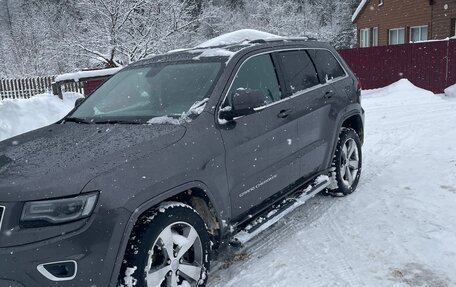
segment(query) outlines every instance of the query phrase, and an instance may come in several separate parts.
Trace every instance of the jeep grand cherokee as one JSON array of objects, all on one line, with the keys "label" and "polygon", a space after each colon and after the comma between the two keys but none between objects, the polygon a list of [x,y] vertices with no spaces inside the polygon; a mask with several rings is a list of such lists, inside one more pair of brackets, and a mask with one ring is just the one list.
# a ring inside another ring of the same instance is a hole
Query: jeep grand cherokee
[{"label": "jeep grand cherokee", "polygon": [[328,44],[297,39],[274,39],[252,41],[215,47],[197,48],[155,56],[130,65],[119,72],[73,109],[63,120],[49,126],[0,142],[0,286],[148,286],[205,286],[211,255],[227,242],[243,241],[261,223],[271,209],[284,210],[290,205],[286,199],[313,195],[322,190],[335,195],[348,195],[356,189],[361,173],[364,112],[360,106],[360,83],[334,49]]}]

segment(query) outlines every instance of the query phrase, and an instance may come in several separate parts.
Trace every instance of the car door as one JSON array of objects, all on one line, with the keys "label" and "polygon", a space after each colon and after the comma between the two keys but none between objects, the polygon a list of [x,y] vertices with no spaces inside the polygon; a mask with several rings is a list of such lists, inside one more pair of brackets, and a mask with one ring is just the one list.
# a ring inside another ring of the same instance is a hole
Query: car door
[{"label": "car door", "polygon": [[326,155],[323,168],[327,168],[331,164],[333,148],[338,136],[338,115],[341,115],[348,102],[348,98],[347,93],[352,93],[354,87],[353,82],[337,59],[331,51],[327,49],[309,49],[307,51],[316,67],[322,87],[319,94],[320,108],[322,112],[321,117],[322,140],[325,144],[324,154]]},{"label": "car door", "polygon": [[322,170],[328,147],[328,145],[325,135],[327,124],[327,118],[331,116],[330,105],[327,104],[326,93],[331,92],[331,87],[321,84],[314,64],[306,50],[301,49],[299,50],[294,50],[278,52],[277,55],[284,78],[285,86],[291,105],[295,107],[298,127],[298,140],[296,146],[298,150],[297,154],[300,160],[300,174],[304,180]]},{"label": "car door", "polygon": [[[246,212],[271,196],[285,188],[296,180],[299,175],[299,161],[296,157],[297,123],[293,119],[292,108],[289,102],[282,100],[282,89],[279,83],[274,63],[270,54],[264,54],[250,57],[240,66],[227,94],[226,99],[230,99],[232,94],[239,89],[253,89],[261,91],[268,96],[264,106],[257,109],[257,113],[237,118],[232,122],[221,125],[221,133],[226,151],[226,169],[232,207],[232,217],[235,218]],[[221,107],[225,107],[230,104],[226,101]]]}]

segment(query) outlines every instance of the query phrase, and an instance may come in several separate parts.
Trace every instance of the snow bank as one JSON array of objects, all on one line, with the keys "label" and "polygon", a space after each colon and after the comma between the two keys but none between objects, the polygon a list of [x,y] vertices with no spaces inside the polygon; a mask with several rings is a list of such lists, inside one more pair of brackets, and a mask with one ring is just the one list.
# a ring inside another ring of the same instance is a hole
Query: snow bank
[{"label": "snow bank", "polygon": [[195,48],[204,48],[211,47],[241,43],[244,41],[249,41],[263,39],[267,39],[282,38],[280,36],[261,31],[256,30],[252,29],[242,29],[233,32],[224,34],[209,40],[200,44]]},{"label": "snow bank", "polygon": [[0,101],[0,141],[24,133],[53,123],[64,117],[74,106],[76,99],[83,96],[77,93],[63,93],[63,100],[51,94],[43,94],[37,95],[29,99],[20,99]]},{"label": "snow bank", "polygon": [[446,96],[451,97],[456,97],[456,84],[454,85],[453,85],[444,90]]},{"label": "snow bank", "polygon": [[57,82],[69,80],[73,80],[77,82],[81,79],[87,78],[100,77],[113,75],[122,69],[124,67],[117,67],[119,68],[114,68],[98,70],[90,71],[82,71],[73,73],[69,73],[60,75],[55,78],[55,82]]},{"label": "snow bank", "polygon": [[433,96],[435,95],[431,92],[416,86],[407,79],[402,79],[384,88],[363,91],[362,97],[384,97],[384,95],[388,95],[388,102],[396,103],[400,102],[404,104],[411,103],[410,101],[419,97],[424,97],[428,99],[428,96]]}]

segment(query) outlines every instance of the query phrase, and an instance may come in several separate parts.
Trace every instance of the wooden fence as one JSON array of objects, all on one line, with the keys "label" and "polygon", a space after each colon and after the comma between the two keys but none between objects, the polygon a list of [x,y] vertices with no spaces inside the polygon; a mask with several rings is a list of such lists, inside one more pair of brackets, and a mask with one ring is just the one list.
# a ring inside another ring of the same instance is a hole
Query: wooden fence
[{"label": "wooden fence", "polygon": [[338,50],[341,55],[361,81],[364,89],[371,89],[383,87],[395,82],[403,78],[407,78],[414,84],[419,87],[438,93],[443,93],[444,89],[456,83],[456,40],[446,40],[440,41],[377,47]]},{"label": "wooden fence", "polygon": [[[55,76],[48,76],[46,77],[27,78],[17,79],[0,79],[0,100],[9,99],[27,99],[35,95],[45,93],[52,93],[52,85],[55,79]],[[83,84],[84,83],[76,82],[62,84],[62,92],[75,92],[83,94],[84,93]]]}]

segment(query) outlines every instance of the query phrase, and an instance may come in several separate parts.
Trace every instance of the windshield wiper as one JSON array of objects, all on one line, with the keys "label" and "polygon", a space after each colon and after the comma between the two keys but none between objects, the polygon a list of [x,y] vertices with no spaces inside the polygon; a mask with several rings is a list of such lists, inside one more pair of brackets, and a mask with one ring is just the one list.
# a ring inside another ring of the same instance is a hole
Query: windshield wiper
[{"label": "windshield wiper", "polygon": [[67,117],[69,118],[65,118],[62,123],[69,122],[73,122],[83,124],[89,124],[93,123],[85,119],[76,117]]},{"label": "windshield wiper", "polygon": [[118,120],[110,119],[112,120],[107,120],[95,121],[92,123],[97,124],[141,124],[142,122],[138,120]]}]

